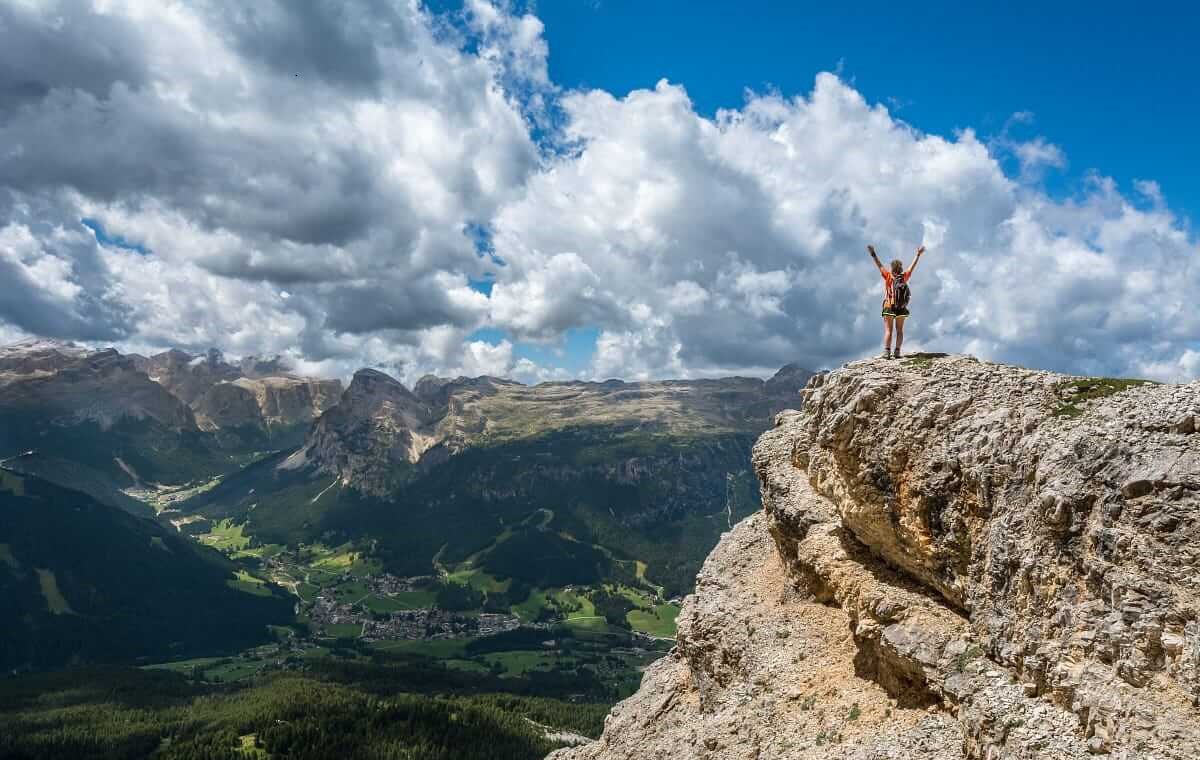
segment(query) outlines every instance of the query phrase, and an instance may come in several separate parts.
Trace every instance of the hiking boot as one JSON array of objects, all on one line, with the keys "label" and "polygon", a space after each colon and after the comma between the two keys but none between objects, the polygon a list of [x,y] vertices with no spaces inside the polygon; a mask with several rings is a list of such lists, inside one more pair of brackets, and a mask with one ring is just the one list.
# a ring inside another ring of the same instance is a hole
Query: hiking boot
[{"label": "hiking boot", "polygon": [[893,353],[892,359],[897,359],[901,358],[901,352],[899,348],[897,348]]},{"label": "hiking boot", "polygon": [[886,348],[881,357],[881,358],[886,359],[891,359],[892,357],[891,350]]}]

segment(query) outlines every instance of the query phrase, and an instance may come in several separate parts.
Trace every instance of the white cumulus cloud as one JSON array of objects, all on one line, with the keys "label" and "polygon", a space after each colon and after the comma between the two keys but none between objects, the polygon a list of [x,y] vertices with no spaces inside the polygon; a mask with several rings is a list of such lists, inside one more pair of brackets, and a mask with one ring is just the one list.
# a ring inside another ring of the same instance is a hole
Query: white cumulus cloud
[{"label": "white cumulus cloud", "polygon": [[[873,242],[883,257],[910,261],[918,244],[930,248],[913,281],[914,301],[908,332],[909,347],[972,352],[991,358],[1084,372],[1127,373],[1165,361],[1176,367],[1200,333],[1200,320],[1185,307],[1200,282],[1196,243],[1164,205],[1139,210],[1098,174],[1075,196],[1060,201],[1004,172],[999,158],[969,130],[949,139],[917,131],[831,74],[822,74],[804,96],[751,95],[743,107],[706,118],[696,113],[683,87],[665,82],[619,99],[601,90],[566,94],[564,135],[574,148],[529,179],[524,196],[501,207],[494,223],[496,251],[510,266],[500,287],[515,293],[535,286],[560,304],[609,304],[608,310],[493,307],[495,323],[528,334],[597,322],[603,328],[593,368],[597,376],[624,373],[645,376],[767,370],[789,360],[825,367],[878,349],[881,285],[864,247]],[[1065,160],[1058,148],[1041,141],[1026,145],[1027,165],[1056,165]],[[585,279],[565,277],[553,257],[568,250]]]}]

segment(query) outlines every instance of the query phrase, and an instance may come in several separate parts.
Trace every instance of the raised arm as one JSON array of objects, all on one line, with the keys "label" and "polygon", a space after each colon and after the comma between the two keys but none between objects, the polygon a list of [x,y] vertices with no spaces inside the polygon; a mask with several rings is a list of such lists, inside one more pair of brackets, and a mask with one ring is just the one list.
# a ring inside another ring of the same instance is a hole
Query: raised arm
[{"label": "raised arm", "polygon": [[870,255],[881,274],[881,276],[884,272],[884,269],[876,254],[875,250],[872,245],[868,245],[867,249]]},{"label": "raised arm", "polygon": [[921,257],[925,250],[925,246],[920,246],[916,252],[916,256],[914,259],[905,276],[906,281],[912,274],[920,260]]}]

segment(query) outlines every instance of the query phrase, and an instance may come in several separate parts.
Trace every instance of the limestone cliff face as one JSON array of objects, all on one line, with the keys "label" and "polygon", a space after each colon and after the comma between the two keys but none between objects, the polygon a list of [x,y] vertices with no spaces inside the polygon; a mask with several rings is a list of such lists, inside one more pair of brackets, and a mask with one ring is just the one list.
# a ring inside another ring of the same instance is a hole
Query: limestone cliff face
[{"label": "limestone cliff face", "polygon": [[398,381],[383,373],[368,368],[356,372],[349,386],[337,404],[317,420],[303,447],[280,465],[285,470],[313,464],[320,471],[336,475],[346,484],[353,483],[365,493],[385,492],[396,477],[402,477],[406,467],[414,465],[435,441],[432,426],[436,418],[434,410]]},{"label": "limestone cliff face", "polygon": [[195,430],[196,422],[189,408],[142,373],[133,360],[112,349],[94,350],[52,341],[29,341],[0,347],[0,412],[7,414],[29,414],[39,424],[69,425],[93,421],[105,430],[123,419],[134,420],[151,419],[171,430]]},{"label": "limestone cliff face", "polygon": [[300,377],[290,372],[278,358],[247,357],[236,364],[226,361],[222,353],[214,349],[203,355],[194,355],[175,349],[149,357],[131,357],[140,369],[192,409],[201,428],[210,431],[246,428],[266,431],[297,426],[306,426],[337,402],[342,390],[341,381]]},{"label": "limestone cliff face", "polygon": [[615,708],[598,743],[554,755],[557,760],[636,758],[1076,758],[1100,753],[1125,759],[1200,757],[1200,437],[1200,386],[1131,385],[1082,379],[951,357],[853,363],[809,383],[802,412],[783,412],[754,449],[765,509],[725,536],[704,567],[681,615],[677,648],[649,670],[638,693]]},{"label": "limestone cliff face", "polygon": [[255,378],[240,377],[232,381],[215,384],[193,402],[193,408],[201,425],[209,429],[225,429],[248,425],[266,429],[309,424],[337,402],[342,390],[340,381],[290,376],[272,376]]}]

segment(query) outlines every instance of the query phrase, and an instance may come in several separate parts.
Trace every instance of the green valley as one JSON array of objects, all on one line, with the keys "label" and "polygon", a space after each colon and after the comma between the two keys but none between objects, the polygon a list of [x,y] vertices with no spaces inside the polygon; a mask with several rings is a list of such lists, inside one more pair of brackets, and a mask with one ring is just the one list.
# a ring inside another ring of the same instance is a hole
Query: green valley
[{"label": "green valley", "polygon": [[[414,758],[471,757],[455,749],[482,746],[471,730],[497,738],[495,757],[537,758],[553,747],[596,736],[607,706],[636,690],[643,670],[672,646],[681,597],[690,592],[698,566],[725,529],[760,506],[748,453],[777,409],[789,404],[808,374],[791,367],[769,382],[744,378],[656,383],[550,383],[532,387],[493,378],[423,379],[411,391],[383,373],[362,370],[334,404],[329,384],[289,375],[276,364],[239,364],[169,352],[145,360],[38,344],[28,351],[0,351],[0,406],[42,418],[35,442],[14,425],[0,435],[0,594],[19,622],[0,633],[0,665],[15,676],[0,684],[0,755],[101,757],[152,752],[155,757],[297,757],[337,735],[348,758],[387,751]],[[51,730],[38,713],[71,723],[68,730]],[[344,743],[349,725],[363,733],[361,742]]]}]

